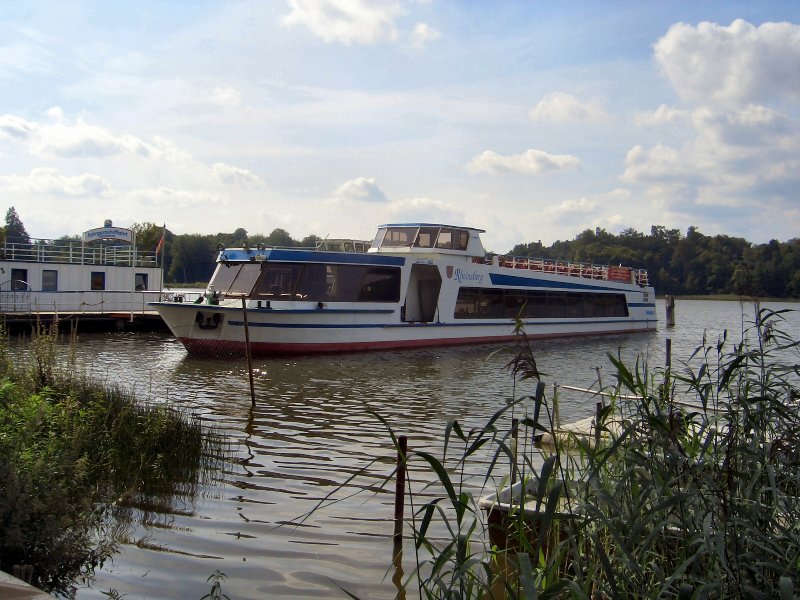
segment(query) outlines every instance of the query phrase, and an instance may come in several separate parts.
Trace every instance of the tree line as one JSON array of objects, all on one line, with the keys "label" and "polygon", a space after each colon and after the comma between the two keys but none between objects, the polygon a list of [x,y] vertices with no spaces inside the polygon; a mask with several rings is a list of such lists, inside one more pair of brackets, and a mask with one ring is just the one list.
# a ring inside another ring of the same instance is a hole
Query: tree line
[{"label": "tree line", "polygon": [[[616,235],[600,228],[583,231],[572,240],[557,241],[548,246],[538,242],[517,245],[508,253],[512,255],[602,264],[619,264],[648,270],[651,283],[659,294],[691,295],[731,294],[735,295],[800,299],[800,239],[792,239],[787,242],[771,241],[765,244],[753,244],[742,238],[723,235],[708,236],[701,233],[696,226],[689,227],[685,235],[679,230],[653,225],[648,236],[629,227]],[[241,228],[231,233],[220,233],[213,235],[188,234],[174,235],[167,231],[166,280],[173,283],[207,282],[213,272],[218,244],[234,247],[247,243],[293,247],[313,247],[322,240],[314,235],[296,241],[284,229],[275,229],[268,235],[248,235],[247,231]]]},{"label": "tree line", "polygon": [[[651,283],[659,294],[688,295],[726,294],[748,296],[787,298],[800,298],[800,239],[794,238],[786,242],[772,240],[764,244],[754,244],[742,238],[725,235],[706,236],[695,226],[689,227],[685,235],[679,230],[653,224],[648,235],[629,228],[615,235],[601,228],[584,230],[572,240],[557,241],[547,247],[539,241],[516,245],[509,253],[513,255],[601,264],[619,264],[648,270]],[[213,274],[218,246],[235,247],[247,244],[254,246],[314,247],[323,239],[313,234],[297,241],[284,229],[276,228],[268,235],[259,234],[251,235],[241,227],[230,233],[204,234],[175,234],[161,225],[147,222],[133,225],[138,246],[143,250],[156,249],[163,235],[164,243],[161,249],[166,284],[205,284]],[[30,237],[12,206],[7,212],[5,227],[0,228],[0,241],[30,243]]]},{"label": "tree line", "polygon": [[583,230],[574,240],[556,242],[549,246],[544,246],[539,242],[517,245],[510,252],[517,255],[606,264],[619,264],[648,270],[650,281],[659,294],[688,295],[728,294],[759,297],[800,298],[800,239],[794,238],[786,242],[772,240],[765,244],[753,244],[742,238],[725,235],[706,236],[694,226],[689,227],[685,235],[678,230],[654,224],[648,236],[629,227],[616,236],[600,228]]}]

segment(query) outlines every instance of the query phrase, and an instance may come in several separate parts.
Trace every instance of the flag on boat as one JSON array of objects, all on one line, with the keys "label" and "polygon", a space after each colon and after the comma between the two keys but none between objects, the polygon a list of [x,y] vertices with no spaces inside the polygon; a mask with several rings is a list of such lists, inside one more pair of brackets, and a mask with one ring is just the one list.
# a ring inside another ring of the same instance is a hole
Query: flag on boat
[{"label": "flag on boat", "polygon": [[163,247],[165,242],[166,227],[165,224],[162,231],[162,235],[157,245],[155,251],[156,255],[158,255],[161,251]]}]

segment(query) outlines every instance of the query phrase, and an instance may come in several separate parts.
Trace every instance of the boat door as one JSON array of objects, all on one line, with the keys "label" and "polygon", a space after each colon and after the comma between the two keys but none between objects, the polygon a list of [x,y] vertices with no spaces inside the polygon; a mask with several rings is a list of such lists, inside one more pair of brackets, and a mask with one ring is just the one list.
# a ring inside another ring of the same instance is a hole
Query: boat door
[{"label": "boat door", "polygon": [[405,304],[405,314],[404,321],[409,322],[432,322],[436,317],[439,297],[442,281],[438,266],[423,264],[413,264],[411,270]]}]

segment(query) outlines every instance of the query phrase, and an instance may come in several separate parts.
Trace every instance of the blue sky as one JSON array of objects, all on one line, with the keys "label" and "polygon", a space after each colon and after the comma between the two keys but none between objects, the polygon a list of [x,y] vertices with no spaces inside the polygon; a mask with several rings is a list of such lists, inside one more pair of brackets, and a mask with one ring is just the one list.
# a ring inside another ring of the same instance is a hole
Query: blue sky
[{"label": "blue sky", "polygon": [[518,243],[570,239],[586,228],[602,227],[614,233],[629,227],[648,233],[652,224],[740,236],[755,242],[798,237],[800,221],[800,2],[535,2],[308,0],[248,2],[0,2],[0,193],[3,208],[13,205],[34,238],[78,234],[111,218],[118,227],[138,222],[165,223],[174,233],[214,233],[243,227],[251,233],[267,233],[280,226],[299,239],[309,234],[370,239],[377,224],[406,221],[444,222],[484,228],[486,247],[505,252]]}]

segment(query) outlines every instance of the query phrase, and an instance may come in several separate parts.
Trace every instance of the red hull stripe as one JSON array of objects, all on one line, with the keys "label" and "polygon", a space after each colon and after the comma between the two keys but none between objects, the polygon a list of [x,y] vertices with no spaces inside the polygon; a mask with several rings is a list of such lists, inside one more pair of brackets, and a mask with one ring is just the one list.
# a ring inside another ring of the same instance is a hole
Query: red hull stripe
[{"label": "red hull stripe", "polygon": [[[463,338],[425,339],[343,343],[277,343],[251,342],[251,355],[258,356],[301,354],[339,353],[379,350],[453,346],[462,345],[477,345],[513,341],[514,335]],[[185,338],[179,338],[190,355],[217,358],[244,356],[246,350],[244,342],[220,340],[204,340]],[[616,330],[588,333],[584,332],[545,334],[527,334],[528,339],[535,339],[624,334],[653,331],[644,329]]]}]

